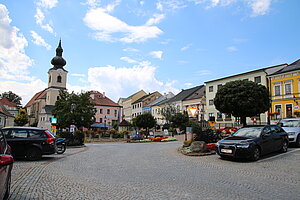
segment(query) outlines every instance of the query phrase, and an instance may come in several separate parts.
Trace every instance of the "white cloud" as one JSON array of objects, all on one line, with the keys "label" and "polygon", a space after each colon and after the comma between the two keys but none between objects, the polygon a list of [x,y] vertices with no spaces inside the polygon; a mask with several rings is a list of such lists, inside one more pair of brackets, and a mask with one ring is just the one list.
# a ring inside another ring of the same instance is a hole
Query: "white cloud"
[{"label": "white cloud", "polygon": [[58,2],[58,0],[39,0],[36,4],[41,7],[42,7],[46,9],[50,9],[56,6]]},{"label": "white cloud", "polygon": [[193,85],[192,83],[184,83],[184,86],[189,87]]},{"label": "white cloud", "polygon": [[227,46],[227,51],[232,52],[239,50],[236,48],[238,47],[233,46],[229,46],[228,48]]},{"label": "white cloud", "polygon": [[184,51],[188,49],[192,46],[192,44],[188,44],[180,49],[182,50],[180,51]]},{"label": "white cloud", "polygon": [[205,8],[210,8],[218,6],[227,6],[231,4],[232,3],[236,2],[238,0],[210,0],[210,5]]},{"label": "white cloud", "polygon": [[36,14],[34,16],[36,20],[36,24],[37,24],[43,29],[51,33],[54,33],[52,26],[49,23],[45,24],[44,23],[45,16],[44,14],[40,8],[37,8],[36,10]]},{"label": "white cloud", "polygon": [[78,77],[85,77],[85,74],[78,74],[74,73],[72,74],[71,75],[71,76]]},{"label": "white cloud", "polygon": [[114,0],[114,1],[106,6],[105,9],[107,12],[112,12],[115,8],[116,7],[120,4],[121,0]]},{"label": "white cloud", "polygon": [[161,59],[163,54],[163,51],[153,51],[149,53],[153,58],[156,58]]},{"label": "white cloud", "polygon": [[250,8],[251,6],[252,12],[252,16],[255,17],[261,15],[265,15],[269,11],[271,3],[271,0],[250,0],[249,3]]},{"label": "white cloud", "polygon": [[34,31],[30,31],[31,35],[32,36],[34,40],[32,42],[37,45],[39,46],[43,46],[44,47],[48,50],[50,50],[52,48],[50,44],[49,46],[48,42],[47,44],[44,39]]},{"label": "white cloud", "polygon": [[199,76],[209,75],[213,73],[212,72],[208,70],[200,70],[195,73]]},{"label": "white cloud", "polygon": [[165,18],[165,15],[163,14],[154,14],[152,19],[151,17],[146,23],[146,25],[150,26],[156,24],[158,24],[161,20]]},{"label": "white cloud", "polygon": [[131,47],[128,48],[124,48],[123,51],[126,52],[139,52],[139,50],[134,48],[129,48]]},{"label": "white cloud", "polygon": [[[102,41],[108,41],[112,42],[117,41],[121,41],[126,43],[139,42],[143,42],[151,38],[155,38],[159,35],[163,33],[157,26],[147,26],[149,25],[133,26],[129,25],[117,18],[113,16],[108,14],[105,9],[101,8],[93,9],[93,8],[88,11],[83,20],[88,27],[98,32],[94,34],[95,39]],[[122,35],[121,37],[114,37],[113,34]]]},{"label": "white cloud", "polygon": [[[11,19],[9,18],[9,14],[7,9],[5,5],[0,4],[0,31],[1,35],[0,44],[0,79],[17,80],[32,80],[32,78],[28,76],[28,68],[33,64],[33,60],[25,54],[25,48],[29,45],[26,39],[21,32],[19,34],[19,29],[10,25]],[[2,86],[2,80],[1,83]]]},{"label": "white cloud", "polygon": [[155,77],[156,67],[152,66],[150,62],[144,61],[130,68],[117,68],[113,66],[99,67],[89,68],[88,73],[88,80],[90,84],[89,88],[97,88],[97,90],[106,92],[108,96],[116,100],[120,97],[125,97],[141,89],[150,92],[156,91],[164,92],[168,92],[170,91],[176,93],[179,91],[173,87],[175,81],[171,81],[165,82],[160,81]]},{"label": "white cloud", "polygon": [[18,96],[22,97],[22,105],[24,105],[24,107],[33,96],[36,93],[40,91],[41,91],[47,87],[47,83],[44,82],[39,79],[35,79],[31,81],[26,83],[23,83],[15,81],[1,81],[0,88],[0,93],[11,91],[18,95]]},{"label": "white cloud", "polygon": [[187,7],[186,1],[180,0],[159,0],[156,4],[156,9],[160,11],[173,11]]},{"label": "white cloud", "polygon": [[120,60],[127,61],[125,62],[132,63],[139,63],[137,61],[128,57],[121,57]]},{"label": "white cloud", "polygon": [[145,3],[144,1],[143,1],[141,1],[139,2],[142,7]]}]

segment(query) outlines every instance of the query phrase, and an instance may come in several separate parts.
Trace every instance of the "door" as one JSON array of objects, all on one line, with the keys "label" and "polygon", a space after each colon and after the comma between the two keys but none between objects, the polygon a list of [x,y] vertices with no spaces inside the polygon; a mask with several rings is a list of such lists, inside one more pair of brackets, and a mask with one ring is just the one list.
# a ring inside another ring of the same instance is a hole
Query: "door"
[{"label": "door", "polygon": [[12,152],[13,155],[16,156],[24,156],[26,152],[27,151],[26,146],[28,142],[27,139],[27,134],[28,136],[27,130],[17,129],[10,129],[7,136],[5,133],[7,139],[7,143],[10,145]]},{"label": "door", "polygon": [[271,126],[272,137],[273,143],[273,151],[280,150],[281,148],[283,139],[282,138],[280,128],[278,126],[272,125],[274,126]]},{"label": "door", "polygon": [[292,104],[286,104],[286,118],[291,118],[292,116]]},{"label": "door", "polygon": [[261,137],[262,139],[261,145],[262,151],[261,153],[264,154],[268,153],[272,151],[273,144],[273,140],[271,132],[271,130],[270,126],[267,126],[263,129]]}]

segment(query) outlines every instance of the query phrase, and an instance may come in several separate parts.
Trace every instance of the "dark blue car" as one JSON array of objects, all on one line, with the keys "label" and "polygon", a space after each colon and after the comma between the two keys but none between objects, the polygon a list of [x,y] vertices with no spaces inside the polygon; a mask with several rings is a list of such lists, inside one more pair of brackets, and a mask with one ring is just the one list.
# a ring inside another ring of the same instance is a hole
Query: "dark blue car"
[{"label": "dark blue car", "polygon": [[217,144],[217,153],[223,158],[246,158],[255,161],[259,159],[261,155],[264,155],[276,151],[287,152],[289,142],[288,138],[288,134],[280,127],[276,125],[267,125],[265,126],[259,126],[243,127],[237,131],[231,136],[219,141]]}]

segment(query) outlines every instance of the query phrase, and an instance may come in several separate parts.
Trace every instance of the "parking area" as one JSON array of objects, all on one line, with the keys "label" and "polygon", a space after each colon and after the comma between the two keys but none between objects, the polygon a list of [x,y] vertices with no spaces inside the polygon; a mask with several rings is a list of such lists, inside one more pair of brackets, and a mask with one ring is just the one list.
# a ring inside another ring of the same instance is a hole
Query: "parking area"
[{"label": "parking area", "polygon": [[17,160],[14,165],[12,180],[12,190],[11,199],[300,199],[300,148],[290,148],[288,152],[283,154],[273,154],[265,156],[257,162],[250,162],[243,160],[232,161],[220,159],[217,155],[198,157],[185,156],[177,152],[177,148],[183,143],[177,142],[170,143],[125,144],[92,144],[82,148],[67,149],[66,154],[47,156],[40,161],[30,162],[23,160]]}]

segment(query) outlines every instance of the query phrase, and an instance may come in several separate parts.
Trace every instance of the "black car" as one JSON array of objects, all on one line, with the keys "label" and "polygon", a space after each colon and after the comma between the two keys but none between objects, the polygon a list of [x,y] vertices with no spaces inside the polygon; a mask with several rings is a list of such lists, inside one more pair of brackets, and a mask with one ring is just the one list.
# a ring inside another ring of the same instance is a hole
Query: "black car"
[{"label": "black car", "polygon": [[44,155],[54,154],[56,151],[56,138],[48,130],[32,127],[3,127],[2,130],[6,138],[7,142],[10,146],[12,150],[13,157],[25,157],[29,160],[38,160]]},{"label": "black car", "polygon": [[5,200],[9,198],[10,190],[11,176],[11,172],[13,165],[13,159],[9,145],[7,145],[5,138],[2,131],[0,129],[0,199],[5,199]]},{"label": "black car", "polygon": [[288,134],[280,127],[276,125],[267,125],[265,126],[261,126],[243,127],[237,131],[231,136],[219,141],[217,144],[217,153],[223,158],[247,158],[255,161],[259,159],[261,155],[267,154],[276,151],[287,152],[289,142],[288,138]]}]

